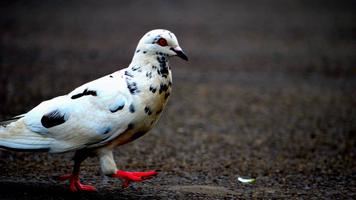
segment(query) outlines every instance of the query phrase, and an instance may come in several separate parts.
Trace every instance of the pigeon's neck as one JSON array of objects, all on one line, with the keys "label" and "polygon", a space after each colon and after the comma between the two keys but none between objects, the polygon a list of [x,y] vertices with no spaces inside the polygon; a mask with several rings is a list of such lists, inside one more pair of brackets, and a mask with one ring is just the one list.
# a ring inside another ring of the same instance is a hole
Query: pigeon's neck
[{"label": "pigeon's neck", "polygon": [[131,74],[137,77],[141,77],[141,79],[144,73],[148,80],[152,78],[165,80],[166,79],[170,79],[170,69],[168,59],[168,55],[164,54],[160,52],[144,51],[140,50],[136,50],[135,54],[130,65],[129,64],[128,70]]}]

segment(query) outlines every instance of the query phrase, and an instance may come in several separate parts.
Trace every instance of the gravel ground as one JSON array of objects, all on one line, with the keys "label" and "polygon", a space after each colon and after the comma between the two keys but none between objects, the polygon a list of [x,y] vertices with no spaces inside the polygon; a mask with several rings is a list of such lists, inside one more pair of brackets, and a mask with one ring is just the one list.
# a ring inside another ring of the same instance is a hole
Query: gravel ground
[{"label": "gravel ground", "polygon": [[[345,1],[337,3],[333,1],[231,1],[122,1],[34,1],[2,1],[0,11],[0,118],[4,119],[27,111],[42,101],[68,92],[81,84],[127,66],[138,40],[146,31],[156,28],[166,28],[176,33],[181,45],[189,55],[190,63],[175,59],[171,61],[174,79],[173,93],[159,123],[149,134],[134,142],[116,149],[115,158],[121,169],[132,170],[161,169],[160,175],[153,179],[122,189],[120,180],[114,180],[101,176],[97,158],[87,159],[83,164],[82,174],[83,182],[95,185],[100,192],[71,194],[66,185],[56,180],[56,176],[70,172],[72,153],[62,154],[28,153],[0,151],[0,199],[147,199],[272,199],[281,198],[304,199],[356,199],[356,193],[356,46],[355,1]],[[256,184],[243,184],[237,181],[238,176],[256,178]]]}]

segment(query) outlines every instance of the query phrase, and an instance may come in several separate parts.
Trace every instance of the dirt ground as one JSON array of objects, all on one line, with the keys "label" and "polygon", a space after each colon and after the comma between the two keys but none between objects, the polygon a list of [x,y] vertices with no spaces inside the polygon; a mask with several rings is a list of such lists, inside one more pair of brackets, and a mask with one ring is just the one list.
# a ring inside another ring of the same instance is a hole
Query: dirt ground
[{"label": "dirt ground", "polygon": [[[56,180],[56,176],[71,172],[71,153],[63,154],[29,153],[0,151],[0,199],[239,199],[356,199],[356,20],[356,1],[309,1],[305,0],[247,1],[142,1],[44,1],[29,1],[0,1],[0,120],[26,112],[42,101],[68,92],[86,82],[125,67],[129,64],[139,38],[147,31],[156,28],[164,28],[173,31],[190,58],[189,63],[176,58],[171,61],[174,81],[171,99],[158,124],[150,133],[136,141],[116,149],[115,158],[121,169],[132,170],[161,169],[160,175],[153,179],[122,189],[120,180],[115,180],[101,176],[97,158],[90,158],[83,163],[82,181],[96,186],[100,192],[72,194],[68,190],[66,184]],[[236,179],[240,176],[256,178],[256,184],[243,184]]]}]

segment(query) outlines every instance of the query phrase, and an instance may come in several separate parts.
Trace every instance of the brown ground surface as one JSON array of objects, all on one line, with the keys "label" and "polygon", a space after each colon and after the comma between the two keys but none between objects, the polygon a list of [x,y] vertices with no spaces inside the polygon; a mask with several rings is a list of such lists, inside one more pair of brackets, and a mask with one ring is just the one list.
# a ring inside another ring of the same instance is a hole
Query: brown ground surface
[{"label": "brown ground surface", "polygon": [[[99,193],[72,194],[54,177],[71,171],[71,154],[53,155],[38,153],[0,152],[0,199],[68,199],[73,197],[79,199],[202,199],[247,198],[270,199],[281,198],[304,199],[355,199],[356,195],[356,26],[355,1],[310,1],[306,0],[284,1],[107,1],[36,1],[0,1],[0,118],[4,119],[27,111],[42,101],[68,92],[83,83],[127,66],[138,40],[146,31],[156,28],[166,28],[176,33],[182,46],[190,56],[190,62],[173,59],[171,63],[174,79],[173,94],[160,122],[148,135],[130,144],[117,148],[115,157],[120,168],[127,170],[161,169],[161,173],[156,178],[121,189],[119,180],[105,179],[100,176],[97,158],[88,159],[83,164],[83,181],[98,186]],[[258,181],[254,184],[243,184],[237,181],[238,176],[255,177]]]}]

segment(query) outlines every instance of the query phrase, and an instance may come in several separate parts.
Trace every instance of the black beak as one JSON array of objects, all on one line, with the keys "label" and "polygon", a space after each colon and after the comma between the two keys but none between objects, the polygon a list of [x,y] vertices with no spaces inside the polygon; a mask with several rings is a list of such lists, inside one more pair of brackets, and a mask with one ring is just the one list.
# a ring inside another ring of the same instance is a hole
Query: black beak
[{"label": "black beak", "polygon": [[176,53],[178,57],[182,58],[184,60],[188,61],[188,58],[187,55],[183,52],[184,51],[179,48],[180,49],[175,48],[177,49],[172,48],[170,49]]}]

